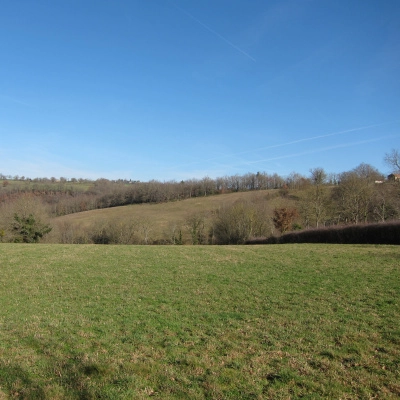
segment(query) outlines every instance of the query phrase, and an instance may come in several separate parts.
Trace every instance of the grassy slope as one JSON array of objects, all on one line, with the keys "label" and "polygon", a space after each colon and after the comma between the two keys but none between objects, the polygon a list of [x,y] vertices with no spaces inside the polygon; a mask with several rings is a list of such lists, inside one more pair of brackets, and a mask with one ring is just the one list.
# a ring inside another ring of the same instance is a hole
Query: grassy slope
[{"label": "grassy slope", "polygon": [[78,225],[83,227],[91,225],[95,220],[111,220],[120,219],[126,221],[130,219],[146,219],[151,222],[152,229],[151,234],[151,239],[162,239],[165,233],[173,223],[183,226],[188,218],[195,214],[203,214],[206,219],[206,227],[210,223],[211,217],[211,213],[221,207],[232,204],[237,201],[266,201],[272,208],[280,204],[289,202],[289,200],[276,197],[279,193],[275,190],[253,192],[243,192],[224,194],[206,197],[198,197],[179,201],[157,204],[140,204],[96,210],[67,215],[62,217],[53,218],[53,223],[69,223]]},{"label": "grassy slope", "polygon": [[100,398],[111,399],[154,398],[229,399],[347,398],[398,398],[400,394],[400,247],[390,246],[286,245],[274,246],[125,246],[0,244],[0,398],[53,399],[73,398],[88,399]]},{"label": "grassy slope", "polygon": [[0,193],[18,189],[26,191],[35,190],[55,190],[53,191],[62,190],[70,190],[74,192],[85,192],[93,187],[93,183],[87,182],[81,182],[83,183],[75,182],[37,182],[25,180],[26,181],[7,180],[6,186],[1,185],[0,189]]}]

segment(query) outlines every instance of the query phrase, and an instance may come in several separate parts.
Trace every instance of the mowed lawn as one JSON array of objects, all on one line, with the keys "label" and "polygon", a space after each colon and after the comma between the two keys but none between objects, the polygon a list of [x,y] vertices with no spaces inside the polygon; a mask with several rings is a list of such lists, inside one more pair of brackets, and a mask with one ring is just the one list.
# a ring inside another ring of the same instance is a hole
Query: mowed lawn
[{"label": "mowed lawn", "polygon": [[0,399],[143,399],[151,397],[158,399],[315,399],[394,399],[400,397],[400,246],[314,245],[224,246],[128,246],[0,244]]}]

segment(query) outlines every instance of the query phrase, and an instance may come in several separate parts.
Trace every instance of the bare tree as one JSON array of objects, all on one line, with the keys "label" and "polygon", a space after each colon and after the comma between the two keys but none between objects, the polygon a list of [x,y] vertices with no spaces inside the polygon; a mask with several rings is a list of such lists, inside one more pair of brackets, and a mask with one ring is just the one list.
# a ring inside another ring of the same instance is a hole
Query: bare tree
[{"label": "bare tree", "polygon": [[325,219],[327,214],[328,198],[327,188],[323,185],[327,182],[327,175],[322,168],[315,168],[310,170],[311,175],[310,179],[312,186],[305,191],[305,195],[302,202],[302,214],[307,226],[313,221],[315,226],[318,227],[321,222]]},{"label": "bare tree", "polygon": [[314,185],[308,189],[304,190],[304,196],[301,202],[301,214],[304,220],[306,227],[311,225],[317,227],[327,219],[330,200],[329,197],[329,191],[326,186],[318,185]]},{"label": "bare tree", "polygon": [[314,169],[310,169],[311,177],[311,181],[313,184],[318,186],[323,184],[326,183],[327,177],[327,175],[323,168],[312,168]]},{"label": "bare tree", "polygon": [[384,160],[387,165],[393,169],[393,172],[400,172],[400,151],[395,149],[392,149],[390,153],[386,153],[385,156]]},{"label": "bare tree", "polygon": [[371,209],[374,220],[381,222],[383,222],[387,220],[396,218],[399,212],[399,202],[400,198],[398,189],[398,185],[384,184],[375,184],[373,195],[371,201]]},{"label": "bare tree", "polygon": [[371,208],[372,198],[374,191],[374,181],[382,179],[382,175],[374,168],[367,164],[360,164],[359,166],[349,172],[345,172],[340,175],[340,183],[333,192],[333,198],[336,203],[338,217],[338,221],[357,223],[362,222],[367,222],[370,216],[369,214]]},{"label": "bare tree", "polygon": [[200,214],[194,214],[187,218],[186,222],[186,226],[190,234],[191,240],[192,245],[205,244],[206,240],[205,231],[205,225],[204,223],[205,219],[204,215]]},{"label": "bare tree", "polygon": [[182,245],[183,243],[183,238],[182,225],[179,221],[178,223],[174,222],[168,226],[166,233],[165,231],[164,234],[164,239],[166,243],[169,243],[175,245]]},{"label": "bare tree", "polygon": [[258,204],[251,202],[238,201],[229,206],[225,205],[216,211],[212,228],[212,232],[215,243],[222,244],[240,244],[252,237],[256,237],[267,236],[271,230],[269,225],[267,216],[269,212],[269,208],[264,203]]},{"label": "bare tree", "polygon": [[142,237],[143,243],[147,245],[148,243],[149,245],[150,237],[150,233],[152,229],[152,225],[150,219],[146,218],[140,218],[137,222],[138,228],[139,226],[139,231]]},{"label": "bare tree", "polygon": [[17,198],[0,203],[0,227],[2,231],[2,240],[7,241],[16,241],[20,240],[26,242],[31,238],[34,242],[40,240],[46,234],[51,231],[50,220],[48,213],[48,209],[41,199],[37,196],[28,193],[24,193]]}]

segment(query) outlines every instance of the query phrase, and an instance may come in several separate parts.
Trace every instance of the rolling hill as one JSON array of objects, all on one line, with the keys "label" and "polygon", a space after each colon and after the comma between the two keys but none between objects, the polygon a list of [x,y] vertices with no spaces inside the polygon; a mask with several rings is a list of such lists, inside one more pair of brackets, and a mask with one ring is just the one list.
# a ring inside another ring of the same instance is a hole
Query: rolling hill
[{"label": "rolling hill", "polygon": [[263,190],[254,192],[239,192],[203,197],[199,197],[165,203],[151,204],[139,204],[87,211],[53,218],[52,223],[55,232],[47,238],[50,242],[58,232],[66,227],[76,230],[85,230],[97,225],[113,223],[113,224],[133,222],[131,224],[145,223],[150,231],[151,241],[161,242],[173,227],[177,227],[182,230],[184,241],[188,240],[189,234],[185,228],[188,219],[194,216],[200,216],[204,218],[204,224],[206,229],[210,227],[213,216],[217,210],[231,205],[237,202],[245,202],[261,204],[272,212],[274,207],[289,204],[294,204],[294,197],[282,198],[277,190]]}]

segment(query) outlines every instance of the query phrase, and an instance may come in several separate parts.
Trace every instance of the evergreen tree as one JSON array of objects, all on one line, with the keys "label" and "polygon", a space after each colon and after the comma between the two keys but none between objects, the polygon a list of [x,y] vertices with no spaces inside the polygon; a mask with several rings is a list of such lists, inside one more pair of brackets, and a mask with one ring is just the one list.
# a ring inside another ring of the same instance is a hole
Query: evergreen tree
[{"label": "evergreen tree", "polygon": [[13,231],[15,234],[14,242],[19,243],[38,243],[41,238],[46,234],[50,232],[53,229],[48,225],[46,225],[36,220],[33,214],[31,214],[27,217],[21,217],[15,212],[14,217]]}]

